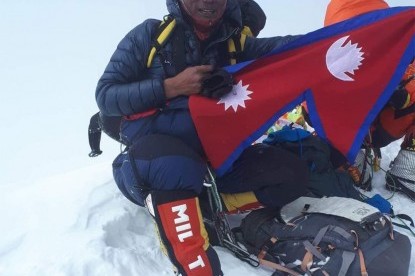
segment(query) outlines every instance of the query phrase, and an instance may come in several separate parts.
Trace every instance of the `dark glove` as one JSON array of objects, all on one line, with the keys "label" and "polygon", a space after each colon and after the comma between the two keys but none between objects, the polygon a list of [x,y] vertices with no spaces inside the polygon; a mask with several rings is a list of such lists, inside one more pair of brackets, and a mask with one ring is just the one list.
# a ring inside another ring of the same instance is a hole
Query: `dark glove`
[{"label": "dark glove", "polygon": [[202,90],[200,93],[201,95],[206,97],[215,99],[219,99],[231,91],[233,87],[233,78],[230,73],[223,69],[215,69],[208,78],[203,81],[203,85]]}]

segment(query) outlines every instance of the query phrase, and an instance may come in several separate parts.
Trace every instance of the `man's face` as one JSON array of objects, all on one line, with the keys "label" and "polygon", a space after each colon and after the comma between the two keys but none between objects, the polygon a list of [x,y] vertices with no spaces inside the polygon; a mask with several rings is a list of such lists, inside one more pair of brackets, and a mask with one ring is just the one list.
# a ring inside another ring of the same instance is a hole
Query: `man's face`
[{"label": "man's face", "polygon": [[187,12],[193,19],[202,21],[206,21],[206,20],[215,22],[219,20],[222,16],[225,10],[227,0],[181,0]]}]

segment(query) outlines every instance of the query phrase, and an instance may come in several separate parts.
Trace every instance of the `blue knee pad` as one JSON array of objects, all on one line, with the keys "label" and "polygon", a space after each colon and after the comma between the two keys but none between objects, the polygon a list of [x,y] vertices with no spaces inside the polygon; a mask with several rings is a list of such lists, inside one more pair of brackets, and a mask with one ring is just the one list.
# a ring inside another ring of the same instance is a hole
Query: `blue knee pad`
[{"label": "blue knee pad", "polygon": [[203,181],[207,168],[206,164],[199,155],[195,153],[192,149],[180,140],[170,136],[155,134],[146,136],[139,139],[132,145],[128,151],[117,156],[113,163],[113,175],[118,187],[121,191],[128,199],[137,204],[143,206],[145,198],[150,190],[188,190],[199,194],[203,186]]}]

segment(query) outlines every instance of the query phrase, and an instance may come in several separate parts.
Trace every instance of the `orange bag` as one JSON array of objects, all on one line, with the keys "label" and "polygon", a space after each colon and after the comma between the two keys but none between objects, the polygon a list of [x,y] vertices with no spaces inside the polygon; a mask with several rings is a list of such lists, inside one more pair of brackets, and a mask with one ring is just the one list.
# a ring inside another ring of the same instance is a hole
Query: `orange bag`
[{"label": "orange bag", "polygon": [[331,0],[327,7],[326,14],[324,22],[324,27],[338,22],[343,21],[355,16],[368,12],[380,9],[390,8],[385,1],[381,0]]}]

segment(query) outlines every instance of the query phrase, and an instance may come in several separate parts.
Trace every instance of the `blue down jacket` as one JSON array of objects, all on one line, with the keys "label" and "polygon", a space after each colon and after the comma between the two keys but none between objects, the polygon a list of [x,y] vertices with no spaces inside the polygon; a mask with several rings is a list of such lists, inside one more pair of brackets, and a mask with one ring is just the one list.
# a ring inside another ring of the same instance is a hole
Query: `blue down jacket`
[{"label": "blue down jacket", "polygon": [[[157,108],[158,112],[154,115],[135,120],[123,120],[121,131],[122,137],[127,144],[131,144],[140,137],[151,134],[165,134],[178,137],[202,155],[203,151],[188,110],[188,97],[178,97],[170,101],[167,106],[163,85],[163,80],[167,77],[163,68],[163,63],[169,63],[169,58],[172,54],[172,38],[167,42],[163,49],[163,59],[160,54],[155,57],[150,68],[146,68],[147,58],[161,20],[148,19],[128,33],[119,44],[97,85],[96,94],[97,103],[101,112],[106,115],[113,116],[127,116]],[[186,66],[193,66],[205,64],[211,64],[222,67],[228,65],[226,41],[240,29],[242,24],[240,7],[237,0],[228,0],[222,25],[207,45],[201,45],[191,27],[183,17],[182,13],[177,0],[166,0],[169,14],[175,18],[178,26],[184,29],[185,36]],[[295,38],[295,36],[286,36],[284,37],[262,38],[247,38],[244,50],[240,57],[241,61],[257,58],[276,48],[283,46]]]}]

